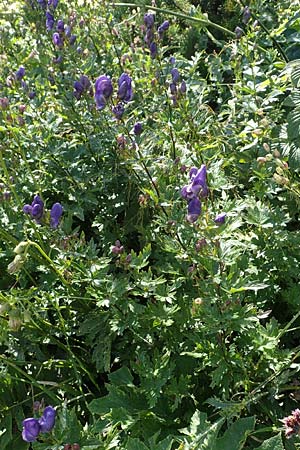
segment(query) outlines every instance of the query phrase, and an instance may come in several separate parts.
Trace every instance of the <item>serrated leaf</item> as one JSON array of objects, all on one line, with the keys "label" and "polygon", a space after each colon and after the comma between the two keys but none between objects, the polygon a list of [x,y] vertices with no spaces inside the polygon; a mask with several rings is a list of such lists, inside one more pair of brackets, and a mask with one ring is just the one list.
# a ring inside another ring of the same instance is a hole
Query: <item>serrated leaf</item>
[{"label": "serrated leaf", "polygon": [[139,439],[135,438],[129,438],[126,444],[126,450],[149,450],[149,448],[142,442]]},{"label": "serrated leaf", "polygon": [[248,417],[246,418],[239,419],[229,427],[221,438],[218,438],[215,446],[213,450],[241,450],[243,447],[249,433],[254,429],[255,423],[255,417]]},{"label": "serrated leaf", "polygon": [[279,432],[279,434],[267,440],[259,447],[255,450],[284,450],[284,448],[282,442],[281,434]]}]

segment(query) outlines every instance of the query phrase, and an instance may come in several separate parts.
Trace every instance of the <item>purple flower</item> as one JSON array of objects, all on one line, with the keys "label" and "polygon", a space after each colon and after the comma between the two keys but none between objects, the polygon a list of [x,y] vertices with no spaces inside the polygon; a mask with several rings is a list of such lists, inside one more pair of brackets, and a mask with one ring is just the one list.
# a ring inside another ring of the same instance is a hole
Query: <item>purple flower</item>
[{"label": "purple flower", "polygon": [[142,124],[139,122],[135,123],[135,124],[133,128],[134,134],[137,136],[141,134],[142,132]]},{"label": "purple flower", "polygon": [[190,176],[191,180],[190,187],[191,191],[196,195],[200,194],[201,197],[207,197],[208,193],[208,190],[206,180],[206,175],[207,173],[205,164],[204,163],[196,173],[195,172],[196,168],[192,168],[190,171]]},{"label": "purple flower", "polygon": [[153,29],[151,28],[149,29],[147,29],[144,40],[148,47],[150,47],[151,44],[154,38],[154,36]]},{"label": "purple flower", "polygon": [[162,39],[164,32],[166,32],[168,30],[169,26],[169,21],[167,20],[163,22],[158,28],[158,33],[160,38]]},{"label": "purple flower", "polygon": [[186,217],[187,221],[191,223],[194,223],[198,218],[201,213],[201,203],[197,196],[191,199],[188,204],[188,213]]},{"label": "purple flower", "polygon": [[58,32],[63,33],[64,31],[64,26],[65,28],[64,21],[60,19],[60,20],[57,21],[57,26],[56,28]]},{"label": "purple flower", "polygon": [[39,434],[40,430],[40,425],[38,419],[32,418],[27,418],[22,422],[23,426],[22,435],[23,440],[27,442],[34,442],[37,438]]},{"label": "purple flower", "polygon": [[123,104],[122,103],[118,103],[117,105],[112,108],[112,111],[116,118],[119,120],[121,119],[124,113],[125,109]]},{"label": "purple flower", "polygon": [[186,82],[183,80],[181,83],[180,88],[180,92],[183,94],[185,94],[187,89]]},{"label": "purple flower", "polygon": [[170,57],[169,61],[171,65],[173,65],[177,62],[176,61],[175,57],[171,56],[173,57]]},{"label": "purple flower", "polygon": [[155,58],[157,54],[157,44],[154,42],[152,42],[149,47],[150,51],[150,54],[152,58]]},{"label": "purple flower", "polygon": [[171,72],[173,83],[178,83],[180,78],[180,76],[179,72],[177,68],[173,68],[171,71]]},{"label": "purple flower", "polygon": [[30,214],[33,219],[38,223],[40,223],[40,219],[41,219],[44,213],[44,204],[42,200],[39,195],[35,195],[33,201],[31,205],[27,204],[23,206],[23,212],[27,214]]},{"label": "purple flower", "polygon": [[116,240],[115,243],[115,245],[111,247],[111,249],[112,253],[113,253],[117,255],[122,254],[124,250],[124,246],[122,245],[121,244],[119,240]]},{"label": "purple flower", "polygon": [[158,31],[161,30],[163,32],[167,31],[169,27],[169,21],[167,20],[165,21],[159,26]]},{"label": "purple flower", "polygon": [[77,98],[75,99],[79,100],[84,91],[84,87],[80,81],[75,81],[73,87],[74,85],[74,90],[73,95]]},{"label": "purple flower", "polygon": [[96,80],[95,85],[95,94],[94,96],[97,108],[97,109],[102,110],[105,106],[108,100],[111,96],[113,91],[113,88],[111,80],[106,75],[102,75]]},{"label": "purple flower", "polygon": [[48,0],[48,6],[51,6],[55,9],[56,8],[58,4],[58,0]]},{"label": "purple flower", "polygon": [[176,95],[177,93],[177,87],[175,83],[173,82],[171,83],[170,84],[170,91],[172,95]]},{"label": "purple flower", "polygon": [[46,27],[47,31],[49,31],[53,29],[54,25],[54,17],[48,10],[46,13]]},{"label": "purple flower", "polygon": [[243,19],[242,19],[244,24],[247,24],[249,21],[251,17],[251,12],[249,7],[247,6],[246,5],[243,11]]},{"label": "purple flower", "polygon": [[16,72],[15,75],[16,80],[21,81],[25,74],[25,68],[21,66]]},{"label": "purple flower", "polygon": [[152,28],[154,24],[155,20],[155,15],[151,13],[146,13],[144,16],[144,22],[147,28]]},{"label": "purple flower", "polygon": [[63,44],[63,42],[58,32],[54,32],[56,33],[53,33],[52,40],[54,45],[58,47],[61,47]]},{"label": "purple flower", "polygon": [[[47,406],[44,410],[42,417],[38,420],[38,422],[40,426],[40,432],[43,433],[50,432],[54,426],[55,422],[56,413],[55,409],[51,406]],[[60,204],[56,204],[52,206],[59,205]]]},{"label": "purple flower", "polygon": [[120,77],[118,81],[118,95],[119,99],[125,102],[129,102],[132,98],[133,97],[133,93],[131,84],[132,82],[131,78],[127,73],[123,73]]},{"label": "purple flower", "polygon": [[[58,225],[63,212],[63,209],[60,203],[54,203],[50,211],[50,227],[53,228],[57,228]],[[46,411],[47,407],[45,410]],[[48,408],[50,408],[49,406]]]},{"label": "purple flower", "polygon": [[72,31],[71,26],[67,25],[69,26],[66,26],[64,30],[65,34],[66,37],[70,38],[71,36]]},{"label": "purple flower", "polygon": [[35,98],[36,94],[36,92],[34,91],[30,91],[28,95],[29,99],[31,99]]},{"label": "purple flower", "polygon": [[72,45],[74,45],[75,41],[76,41],[77,37],[76,35],[71,35],[69,40],[69,44]]},{"label": "purple flower", "polygon": [[215,223],[219,225],[224,224],[225,222],[225,221],[227,214],[225,213],[222,213],[218,214],[214,220]]},{"label": "purple flower", "polygon": [[241,28],[237,26],[234,31],[236,36],[237,41],[238,40],[242,38],[240,37],[242,37],[244,33],[243,29],[241,29]]}]

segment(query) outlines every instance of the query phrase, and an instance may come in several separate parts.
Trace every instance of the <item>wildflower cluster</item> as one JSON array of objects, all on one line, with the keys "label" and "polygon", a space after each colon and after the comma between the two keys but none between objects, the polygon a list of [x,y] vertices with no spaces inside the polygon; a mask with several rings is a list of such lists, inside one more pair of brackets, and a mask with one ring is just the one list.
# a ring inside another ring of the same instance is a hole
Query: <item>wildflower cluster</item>
[{"label": "wildflower cluster", "polygon": [[283,422],[285,430],[285,436],[290,439],[293,435],[300,434],[300,409],[297,409],[293,411],[291,415],[286,417],[281,420]]},{"label": "wildflower cluster", "polygon": [[180,96],[185,94],[187,89],[185,81],[183,79],[180,84],[181,77],[179,72],[177,68],[173,67],[171,71],[172,81],[169,86],[171,94],[171,97],[173,101],[173,104],[176,105],[177,101]]},{"label": "wildflower cluster", "polygon": [[91,83],[88,77],[84,75],[82,75],[79,80],[75,81],[73,86],[74,88],[73,94],[77,100],[79,100],[83,94],[87,92],[91,95],[93,94],[93,90],[91,84]]},{"label": "wildflower cluster", "polygon": [[[181,195],[188,203],[188,209],[186,218],[188,222],[192,223],[196,222],[201,213],[202,209],[200,198],[207,198],[208,194],[207,177],[207,171],[206,166],[204,163],[199,169],[196,167],[192,167],[189,172],[190,182],[189,184],[184,186],[181,190]],[[226,213],[224,212],[217,215],[214,221],[217,225],[222,225],[225,221]]]},{"label": "wildflower cluster", "polygon": [[[35,195],[31,205],[25,204],[23,208],[23,212],[30,215],[36,222],[36,223],[41,224],[45,216],[44,203],[39,195]],[[50,228],[57,228],[59,224],[63,211],[63,209],[60,203],[54,203],[50,211]]]},{"label": "wildflower cluster", "polygon": [[[145,42],[150,51],[151,58],[155,58],[157,54],[157,44],[155,38],[155,26],[154,28],[155,20],[155,15],[152,13],[146,13],[144,16],[144,23],[146,27],[146,31],[144,39]],[[158,27],[157,31],[159,39],[163,39],[164,33],[168,30],[169,26],[169,22],[170,21],[166,20]]]},{"label": "wildflower cluster", "polygon": [[28,418],[23,421],[23,425],[22,436],[23,440],[27,442],[35,442],[40,433],[45,433],[50,432],[53,428],[55,424],[56,410],[51,406],[49,406],[44,409],[43,415],[39,419],[33,418]]},{"label": "wildflower cluster", "polygon": [[201,203],[199,197],[206,198],[208,195],[208,190],[206,178],[207,171],[206,170],[206,165],[203,164],[198,170],[195,166],[191,168],[189,173],[190,179],[190,183],[184,186],[181,190],[181,195],[188,203],[188,207],[187,222],[193,223],[197,220],[201,213]]},{"label": "wildflower cluster", "polygon": [[[118,81],[117,102],[116,106],[113,106],[112,111],[117,119],[121,119],[122,116],[125,110],[124,105],[132,100],[133,96],[132,81],[131,77],[127,73],[123,73],[119,78]],[[103,110],[106,104],[111,97],[113,93],[113,85],[111,80],[107,75],[102,75],[95,81],[95,92],[94,96],[96,104],[97,110]]]}]

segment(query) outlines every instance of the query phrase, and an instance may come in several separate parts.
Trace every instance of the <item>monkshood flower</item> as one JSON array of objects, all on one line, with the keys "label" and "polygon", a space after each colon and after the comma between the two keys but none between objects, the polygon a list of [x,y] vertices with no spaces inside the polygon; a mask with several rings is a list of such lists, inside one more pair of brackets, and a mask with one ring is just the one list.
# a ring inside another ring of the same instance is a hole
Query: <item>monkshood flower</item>
[{"label": "monkshood flower", "polygon": [[141,134],[142,132],[142,124],[139,122],[135,123],[135,124],[133,128],[134,134],[137,136]]},{"label": "monkshood flower", "polygon": [[[54,229],[58,227],[60,220],[61,217],[63,213],[63,209],[60,203],[54,203],[50,211],[50,227]],[[47,407],[45,410],[46,411]]]},{"label": "monkshood flower", "polygon": [[151,57],[154,59],[156,57],[157,53],[157,44],[154,42],[152,42],[149,47]]},{"label": "monkshood flower", "polygon": [[97,109],[102,110],[111,96],[113,91],[113,88],[112,83],[110,78],[105,75],[102,75],[96,80],[95,85],[95,92],[94,96],[97,108]]},{"label": "monkshood flower", "polygon": [[53,7],[55,10],[58,4],[58,0],[48,0],[48,6]]},{"label": "monkshood flower", "polygon": [[54,17],[48,10],[46,13],[46,27],[47,31],[49,31],[53,29],[54,25]]},{"label": "monkshood flower", "polygon": [[25,74],[25,68],[21,66],[16,72],[15,75],[16,80],[21,81]]},{"label": "monkshood flower", "polygon": [[120,120],[122,117],[124,113],[125,109],[123,104],[122,103],[118,103],[117,105],[112,108],[112,111],[116,119]]},{"label": "monkshood flower", "polygon": [[62,47],[63,43],[63,41],[59,33],[58,32],[54,32],[56,33],[53,33],[52,40],[54,45],[58,47]]},{"label": "monkshood flower", "polygon": [[224,224],[225,222],[225,221],[227,214],[225,213],[222,213],[218,214],[214,220],[214,222],[218,225]]},{"label": "monkshood flower", "polygon": [[178,70],[177,68],[174,68],[171,70],[171,74],[173,83],[178,83],[180,79],[180,75]]},{"label": "monkshood flower", "polygon": [[188,213],[186,217],[187,221],[191,223],[193,223],[197,220],[201,213],[201,203],[198,197],[195,197],[191,199],[188,204]]},{"label": "monkshood flower", "polygon": [[144,16],[144,22],[147,28],[152,28],[154,25],[155,19],[155,15],[151,13],[146,13]]},{"label": "monkshood flower", "polygon": [[234,31],[236,36],[237,41],[238,40],[242,38],[240,37],[242,37],[244,33],[243,29],[237,26]]},{"label": "monkshood flower", "polygon": [[299,435],[300,433],[300,410],[298,409],[297,409],[293,411],[291,415],[286,417],[281,420],[283,422],[285,430],[285,437],[290,438],[294,435]]},{"label": "monkshood flower", "polygon": [[119,240],[116,240],[115,243],[115,245],[111,247],[111,249],[112,253],[113,253],[117,255],[122,254],[124,250],[124,246],[122,245],[121,244]]},{"label": "monkshood flower", "polygon": [[44,211],[44,204],[40,196],[39,195],[35,195],[33,201],[31,205],[27,204],[25,204],[23,208],[23,212],[27,214],[30,214],[33,219],[38,223],[40,223],[41,218],[43,217]]},{"label": "monkshood flower", "polygon": [[65,26],[64,32],[66,37],[70,38],[71,37],[72,29],[70,25],[66,25],[68,26]]},{"label": "monkshood flower", "polygon": [[131,84],[132,82],[131,78],[127,73],[123,73],[120,77],[118,81],[118,98],[123,101],[125,102],[129,102],[132,98],[133,96],[133,92]]},{"label": "monkshood flower", "polygon": [[92,88],[91,83],[88,77],[84,75],[82,75],[79,80],[80,81],[75,81],[73,87],[74,85],[74,91],[73,93],[75,97],[79,100],[82,94],[83,94],[88,91],[91,92],[92,92]]},{"label": "monkshood flower", "polygon": [[[42,417],[38,420],[40,427],[40,433],[45,433],[50,432],[53,428],[55,424],[56,410],[51,406],[47,406],[44,410]],[[60,204],[55,204],[58,205]]]},{"label": "monkshood flower", "polygon": [[77,37],[76,35],[71,35],[69,40],[69,44],[72,45],[74,45],[75,41],[76,41]]},{"label": "monkshood flower", "polygon": [[246,5],[243,11],[243,19],[242,19],[244,24],[247,24],[249,21],[251,17],[251,12],[249,7],[247,6]]},{"label": "monkshood flower", "polygon": [[181,82],[180,89],[181,94],[185,94],[187,90],[186,82],[184,80]]},{"label": "monkshood flower", "polygon": [[23,440],[27,442],[35,442],[40,433],[45,433],[50,432],[53,428],[55,424],[56,410],[51,406],[49,406],[44,409],[43,415],[39,419],[33,418],[27,418],[22,422],[23,426],[22,435]]},{"label": "monkshood flower", "polygon": [[64,30],[65,26],[63,20],[61,20],[61,19],[57,21],[57,26],[56,28],[58,32],[63,33],[64,33]]},{"label": "monkshood flower", "polygon": [[38,419],[32,418],[26,418],[22,423],[23,426],[22,435],[23,440],[27,442],[35,442],[40,432],[40,425]]},{"label": "monkshood flower", "polygon": [[158,34],[161,40],[163,37],[164,33],[168,30],[169,26],[169,21],[167,20],[163,22],[158,28]]},{"label": "monkshood flower", "polygon": [[191,168],[189,174],[191,180],[190,184],[183,187],[181,191],[182,198],[189,200],[199,195],[202,197],[207,197],[208,193],[208,189],[206,179],[207,170],[206,172],[206,166],[203,164],[198,170],[195,166]]}]

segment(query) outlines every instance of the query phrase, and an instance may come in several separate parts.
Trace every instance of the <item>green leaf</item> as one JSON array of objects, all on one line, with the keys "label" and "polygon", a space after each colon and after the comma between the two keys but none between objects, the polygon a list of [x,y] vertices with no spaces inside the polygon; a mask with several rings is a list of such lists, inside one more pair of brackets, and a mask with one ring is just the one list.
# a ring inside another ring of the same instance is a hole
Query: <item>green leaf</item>
[{"label": "green leaf", "polygon": [[253,430],[255,425],[255,417],[248,417],[246,418],[239,419],[231,425],[229,429],[227,429],[222,437],[217,440],[214,450],[238,450],[242,449],[246,440],[248,433]]},{"label": "green leaf", "polygon": [[131,374],[130,370],[125,366],[124,366],[109,375],[109,379],[114,385],[119,386],[129,386],[133,387],[134,386],[133,381],[133,377]]},{"label": "green leaf", "polygon": [[126,444],[126,450],[149,450],[149,448],[142,442],[139,439],[135,438],[129,438]]},{"label": "green leaf", "polygon": [[257,450],[284,450],[284,448],[282,442],[281,434],[279,432],[279,434],[265,441]]}]

